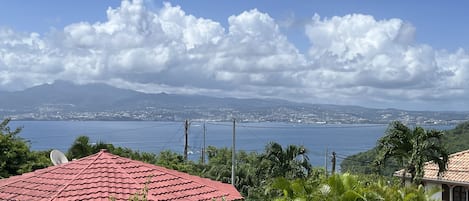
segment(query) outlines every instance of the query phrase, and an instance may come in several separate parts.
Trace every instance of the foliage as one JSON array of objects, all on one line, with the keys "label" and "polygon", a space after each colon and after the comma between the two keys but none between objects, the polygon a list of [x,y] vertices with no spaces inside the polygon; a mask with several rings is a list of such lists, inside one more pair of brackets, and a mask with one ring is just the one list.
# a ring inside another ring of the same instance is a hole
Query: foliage
[{"label": "foliage", "polygon": [[127,148],[119,147],[115,147],[114,145],[103,142],[91,143],[88,136],[78,136],[74,141],[71,146],[68,150],[66,154],[68,158],[73,159],[77,159],[97,153],[102,149],[105,149],[111,153],[124,157],[130,158],[136,160],[138,160],[149,163],[155,163],[157,159],[156,158],[156,154],[144,152],[140,152]]},{"label": "foliage", "polygon": [[459,124],[453,129],[447,131],[444,138],[445,143],[449,145],[448,148],[448,152],[450,153],[454,153],[460,151],[469,149],[469,121]]},{"label": "foliage", "polygon": [[282,195],[273,200],[280,201],[363,201],[376,200],[385,201],[432,201],[431,196],[440,190],[436,189],[425,192],[423,185],[402,187],[396,184],[388,182],[382,177],[376,178],[372,181],[367,181],[361,177],[347,173],[344,174],[335,174],[328,178],[324,177],[311,177],[304,179],[288,180],[284,178],[277,178],[270,184],[270,190],[282,191]]},{"label": "foliage", "polygon": [[11,119],[4,119],[0,124],[0,178],[8,177],[14,175],[20,174],[49,166],[51,163],[48,158],[48,153],[42,152],[30,151],[29,143],[17,135],[21,132],[21,128],[17,128],[12,131],[8,125]]},{"label": "foliage", "polygon": [[320,169],[313,169],[312,173],[309,177],[305,178],[299,178],[291,180],[287,179],[283,177],[277,177],[271,181],[266,189],[266,193],[265,198],[269,198],[280,201],[295,200],[318,200],[319,198],[317,193],[320,189],[321,185],[326,181],[326,175],[324,170]]},{"label": "foliage", "polygon": [[0,177],[10,177],[8,176],[19,174],[18,170],[20,169],[23,164],[27,163],[29,148],[28,143],[17,135],[21,132],[21,128],[19,128],[12,130],[7,126],[10,120],[11,119],[5,119],[0,125]]},{"label": "foliage", "polygon": [[438,165],[439,169],[439,173],[444,172],[446,169],[448,158],[448,153],[442,143],[443,132],[435,130],[425,130],[420,127],[416,127],[412,130],[400,122],[397,121],[390,124],[384,136],[378,140],[377,150],[378,148],[378,155],[375,161],[377,165],[382,166],[386,160],[388,158],[392,156],[396,158],[403,169],[403,185],[405,180],[404,179],[406,174],[410,172],[410,178],[413,183],[418,184],[424,173],[423,170],[425,162],[431,161]]},{"label": "foliage", "polygon": [[[378,172],[378,167],[374,164],[374,160],[375,160],[378,154],[377,146],[367,151],[362,152],[349,156],[344,159],[340,165],[342,172],[349,172],[359,174],[374,174]],[[400,169],[400,166],[396,158],[392,156],[388,157],[390,158],[385,159],[385,167],[379,167],[379,173],[384,176],[392,176],[394,172]]]},{"label": "foliage", "polygon": [[[203,170],[205,166],[204,165],[199,163],[195,163],[194,161],[185,161],[183,156],[177,153],[173,152],[169,150],[166,150],[161,152],[156,157],[156,161],[152,164],[154,164],[175,170],[188,173],[193,175],[197,175],[201,176]],[[140,154],[144,155],[147,153],[143,152]]]},{"label": "foliage", "polygon": [[68,158],[77,159],[99,152],[102,149],[106,149],[110,153],[135,160],[137,160],[148,163],[153,164],[159,165],[167,168],[176,170],[196,175],[200,175],[202,171],[202,165],[197,164],[192,161],[184,161],[183,156],[168,150],[163,151],[158,155],[153,153],[136,151],[129,148],[121,147],[115,147],[114,145],[103,142],[91,143],[88,136],[78,136],[74,141],[67,153]]},{"label": "foliage", "polygon": [[[248,153],[244,151],[240,151],[236,153],[235,186],[245,197],[257,198],[258,200],[264,194],[260,187],[262,187],[261,183],[265,180],[265,176],[260,173],[260,158],[258,154],[254,152]],[[201,176],[227,183],[231,183],[231,149],[226,148],[217,148],[213,146],[207,147],[208,163],[204,167]]]},{"label": "foliage", "polygon": [[80,158],[93,154],[93,151],[94,147],[90,144],[90,140],[88,136],[80,136],[76,138],[72,145],[69,149],[67,153],[67,157],[70,159],[76,159]]},{"label": "foliage", "polygon": [[27,162],[23,164],[19,170],[18,169],[18,174],[21,174],[33,171],[38,169],[42,169],[48,167],[52,165],[52,163],[50,159],[50,152],[53,150],[47,150],[43,151],[30,151],[27,156]]},{"label": "foliage", "polygon": [[[265,192],[268,184],[272,178],[283,176],[289,179],[304,178],[308,176],[312,169],[307,156],[307,152],[303,147],[299,146],[291,145],[284,149],[282,146],[273,142],[266,145],[264,153],[260,153],[240,151],[236,153],[235,186],[247,200],[265,200],[265,197],[273,197],[279,194],[266,195]],[[231,183],[231,149],[225,148],[218,148],[210,146],[207,148],[208,162],[204,168],[202,176],[227,183]]]},{"label": "foliage", "polygon": [[270,142],[265,149],[265,153],[261,157],[269,162],[268,171],[269,177],[275,177],[284,176],[288,178],[303,178],[307,177],[312,168],[307,155],[307,151],[303,146],[290,145],[284,150],[281,145],[274,142]]},{"label": "foliage", "polygon": [[342,163],[340,164],[342,172],[350,172],[366,174],[371,174],[375,172],[377,172],[376,171],[372,165],[370,165],[373,161],[377,154],[378,153],[376,147],[365,152],[361,152],[357,154],[349,156],[348,157],[343,159]]},{"label": "foliage", "polygon": [[205,169],[203,175],[209,178],[219,181],[227,183],[231,183],[231,150],[227,148],[221,148],[219,149],[213,146],[209,146],[207,149],[208,160],[208,164]]},{"label": "foliage", "polygon": [[[341,170],[356,173],[369,174],[375,172],[374,166],[371,162],[377,157],[378,153],[376,147],[365,152],[362,152],[345,158],[341,164]],[[454,129],[444,131],[444,134],[442,138],[442,144],[446,145],[447,151],[449,153],[453,153],[469,149],[469,121],[457,125]],[[398,164],[398,162],[396,158],[391,157],[385,161],[386,166],[380,168],[380,173],[384,175],[389,176],[393,174],[396,170],[400,169],[402,164]]]}]

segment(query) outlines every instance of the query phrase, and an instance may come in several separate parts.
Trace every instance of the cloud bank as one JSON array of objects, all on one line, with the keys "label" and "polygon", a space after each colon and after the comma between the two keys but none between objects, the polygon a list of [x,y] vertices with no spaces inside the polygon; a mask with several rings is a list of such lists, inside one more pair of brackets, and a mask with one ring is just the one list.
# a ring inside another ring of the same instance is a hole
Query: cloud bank
[{"label": "cloud bank", "polygon": [[0,90],[18,90],[59,79],[73,81],[77,83],[104,82],[115,86],[150,92],[186,93],[219,96],[280,98],[295,101],[317,103],[354,104],[377,107],[396,107],[434,110],[451,109],[468,110],[469,86],[469,54],[463,49],[453,52],[434,49],[428,45],[415,43],[416,28],[411,24],[400,19],[377,20],[372,16],[360,14],[322,18],[317,14],[311,17],[304,29],[310,45],[309,52],[300,52],[280,30],[278,22],[266,13],[254,9],[228,17],[228,27],[224,27],[218,22],[188,14],[180,7],[166,3],[157,11],[148,9],[142,0],[129,1],[123,0],[119,8],[108,8],[105,22],[80,22],[68,25],[62,29],[51,31],[42,36],[36,33],[20,33],[8,28],[0,28]]}]

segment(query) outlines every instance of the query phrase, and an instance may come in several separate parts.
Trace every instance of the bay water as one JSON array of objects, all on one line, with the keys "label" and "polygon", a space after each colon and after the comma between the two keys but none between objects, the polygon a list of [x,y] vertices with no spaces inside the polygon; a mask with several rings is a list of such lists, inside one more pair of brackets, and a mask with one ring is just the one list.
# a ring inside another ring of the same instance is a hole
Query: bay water
[{"label": "bay water", "polygon": [[[22,127],[23,129],[19,136],[29,141],[33,150],[41,150],[56,149],[66,152],[77,136],[84,135],[89,136],[92,142],[100,141],[140,151],[158,153],[164,150],[170,150],[182,154],[184,149],[184,122],[125,121],[13,121],[8,125],[12,128]],[[299,124],[263,122],[265,123],[237,123],[235,127],[236,139],[236,150],[263,152],[266,145],[270,142],[276,142],[284,146],[292,144],[305,146],[308,151],[308,155],[313,166],[324,166],[326,161],[330,164],[330,155],[333,151],[337,153],[339,165],[343,157],[365,151],[375,146],[377,141],[384,133],[388,125],[378,124]],[[205,122],[205,146],[227,147],[231,148],[233,127],[231,122]],[[188,139],[190,158],[194,160],[199,158],[204,142],[204,122],[191,122],[189,128],[189,135]],[[438,126],[434,128],[442,130],[450,129],[455,126]]]}]

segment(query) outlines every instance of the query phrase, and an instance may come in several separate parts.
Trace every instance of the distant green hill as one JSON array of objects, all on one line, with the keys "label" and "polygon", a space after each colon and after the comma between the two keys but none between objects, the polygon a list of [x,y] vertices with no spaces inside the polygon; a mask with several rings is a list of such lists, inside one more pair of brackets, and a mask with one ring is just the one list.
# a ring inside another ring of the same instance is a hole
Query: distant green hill
[{"label": "distant green hill", "polygon": [[464,150],[469,149],[469,121],[464,123],[457,125],[455,129],[449,130],[447,131],[445,140],[446,140],[447,147],[450,153],[453,153]]},{"label": "distant green hill", "polygon": [[[0,119],[16,115],[20,118],[31,119],[52,120],[63,119],[76,120],[76,116],[82,116],[89,117],[94,120],[160,120],[201,119],[230,119],[231,116],[243,119],[264,121],[301,122],[352,123],[365,124],[369,123],[384,124],[397,120],[404,120],[415,123],[451,122],[455,120],[469,119],[469,111],[411,111],[396,109],[367,108],[358,106],[303,103],[277,99],[257,98],[214,97],[198,94],[145,93],[116,87],[101,83],[76,84],[68,81],[56,81],[51,84],[43,84],[20,91],[6,92],[0,92]],[[121,112],[132,113],[132,117],[124,117],[120,119]],[[93,115],[97,112],[104,112],[109,113],[104,115]]]},{"label": "distant green hill", "polygon": [[[369,174],[375,172],[373,161],[377,154],[376,146],[375,148],[348,157],[344,159],[340,166],[342,172],[347,172]],[[453,153],[469,149],[469,121],[457,125],[454,129],[445,131],[444,143],[450,153]],[[384,170],[382,170],[381,174],[388,175],[393,175],[391,174],[400,168],[397,163],[391,159],[391,160],[387,162]]]}]

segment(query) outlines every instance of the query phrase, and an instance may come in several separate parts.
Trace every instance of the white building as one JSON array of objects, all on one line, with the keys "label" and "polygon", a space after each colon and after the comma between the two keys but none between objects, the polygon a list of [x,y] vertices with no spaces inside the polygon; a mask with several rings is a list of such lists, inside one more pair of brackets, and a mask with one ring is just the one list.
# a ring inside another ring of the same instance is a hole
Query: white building
[{"label": "white building", "polygon": [[[436,187],[442,189],[442,192],[435,194],[433,198],[444,201],[469,201],[469,150],[464,151],[452,154],[449,157],[447,171],[442,174],[438,177],[438,165],[431,162],[427,162],[424,166],[424,175],[422,181],[426,189],[430,189]],[[403,169],[394,173],[394,176],[402,176]]]}]

